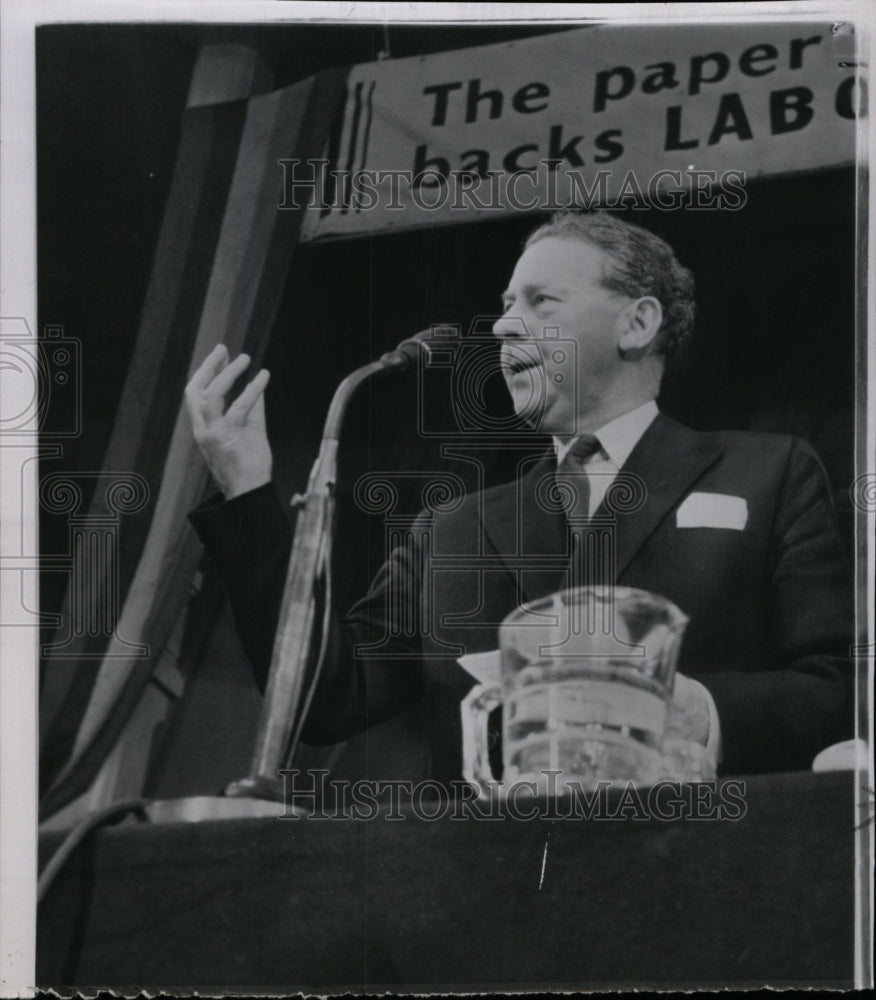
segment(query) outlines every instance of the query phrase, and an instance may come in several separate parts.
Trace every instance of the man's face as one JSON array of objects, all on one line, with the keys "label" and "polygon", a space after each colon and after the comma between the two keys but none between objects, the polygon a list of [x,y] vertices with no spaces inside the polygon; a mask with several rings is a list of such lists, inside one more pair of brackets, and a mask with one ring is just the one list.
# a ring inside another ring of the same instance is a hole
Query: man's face
[{"label": "man's face", "polygon": [[588,417],[599,413],[604,400],[608,400],[624,366],[617,347],[623,327],[623,311],[633,300],[601,287],[600,280],[608,263],[602,250],[575,238],[546,237],[529,247],[519,259],[503,297],[504,314],[493,326],[494,335],[501,340],[501,366],[517,414],[537,429],[561,437],[573,436],[588,428]]}]

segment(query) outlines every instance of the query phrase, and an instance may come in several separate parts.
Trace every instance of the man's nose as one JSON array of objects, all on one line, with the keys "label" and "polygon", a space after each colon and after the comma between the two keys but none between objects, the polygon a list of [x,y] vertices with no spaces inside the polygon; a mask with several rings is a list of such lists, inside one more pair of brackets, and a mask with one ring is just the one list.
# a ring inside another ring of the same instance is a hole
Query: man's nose
[{"label": "man's nose", "polygon": [[510,340],[529,339],[531,335],[522,317],[509,312],[499,317],[493,325],[493,333],[499,340]]}]

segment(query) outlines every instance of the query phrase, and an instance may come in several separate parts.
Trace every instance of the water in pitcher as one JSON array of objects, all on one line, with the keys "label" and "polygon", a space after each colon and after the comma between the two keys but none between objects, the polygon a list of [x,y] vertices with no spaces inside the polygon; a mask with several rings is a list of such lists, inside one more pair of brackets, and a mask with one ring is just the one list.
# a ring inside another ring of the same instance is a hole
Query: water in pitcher
[{"label": "water in pitcher", "polygon": [[603,779],[653,781],[660,775],[662,739],[667,709],[663,687],[623,665],[590,660],[564,661],[532,665],[512,677],[505,686],[503,742],[507,764],[505,780],[534,780],[540,784],[546,771],[560,772],[560,779],[578,779],[588,785]]},{"label": "water in pitcher", "polygon": [[558,785],[568,780],[591,786],[601,780],[628,780],[643,784],[658,780],[661,775],[663,739],[678,643],[685,619],[672,604],[655,595],[626,588],[594,589],[564,592],[520,610],[503,624],[503,756],[505,781],[533,781],[542,788],[546,771],[559,772]]}]

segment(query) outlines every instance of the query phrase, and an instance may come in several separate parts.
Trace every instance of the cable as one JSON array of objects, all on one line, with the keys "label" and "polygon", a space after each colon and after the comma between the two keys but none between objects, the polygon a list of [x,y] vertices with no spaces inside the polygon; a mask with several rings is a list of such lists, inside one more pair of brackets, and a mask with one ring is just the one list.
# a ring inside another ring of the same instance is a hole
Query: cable
[{"label": "cable", "polygon": [[48,862],[39,877],[37,887],[37,904],[41,902],[57,876],[78,846],[91,831],[108,820],[130,811],[142,813],[142,818],[146,820],[145,808],[152,800],[144,798],[121,800],[86,816],[69,832]]}]

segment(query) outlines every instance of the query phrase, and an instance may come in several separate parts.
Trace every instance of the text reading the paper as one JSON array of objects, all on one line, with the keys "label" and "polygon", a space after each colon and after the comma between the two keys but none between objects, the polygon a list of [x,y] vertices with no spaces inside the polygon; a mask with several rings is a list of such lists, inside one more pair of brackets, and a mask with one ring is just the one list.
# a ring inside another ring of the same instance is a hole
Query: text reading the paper
[{"label": "text reading the paper", "polygon": [[[703,89],[719,85],[729,74],[735,60],[723,51],[691,56],[686,65],[669,61],[647,64],[639,77],[631,66],[621,65],[597,72],[593,86],[593,112],[600,115],[636,91],[649,96],[673,90],[692,96],[713,94]],[[428,85],[422,92],[431,102],[431,127],[437,128],[456,123],[473,124],[483,119],[497,120],[508,114],[529,115],[549,110],[551,89],[542,81],[531,81],[507,95],[499,88],[485,87],[481,78]],[[500,167],[510,173],[536,169],[537,161],[546,161],[552,171],[564,164],[582,168],[589,160],[597,165],[618,160],[625,151],[622,128],[607,128],[590,137],[565,131],[563,124],[553,124],[546,130],[544,141],[520,144],[503,155]],[[688,132],[682,103],[665,108],[664,151],[677,151],[715,145],[732,137],[741,142],[756,138],[742,94],[732,91],[711,98],[714,102],[709,131]],[[814,119],[813,90],[803,85],[776,89],[764,96],[768,103],[769,135],[776,136],[805,129]],[[495,166],[489,150],[473,148],[464,152],[455,166],[445,156],[431,155],[427,143],[417,145],[412,172],[422,185],[434,185],[437,173],[447,179],[452,169],[485,177]],[[777,45],[759,44],[747,47],[735,61],[741,75],[760,78],[775,71],[783,58]],[[855,119],[854,76],[841,80],[834,95],[834,109],[837,117]],[[821,44],[821,34],[805,38],[791,38],[787,49],[787,70],[802,70],[806,48]]]}]

